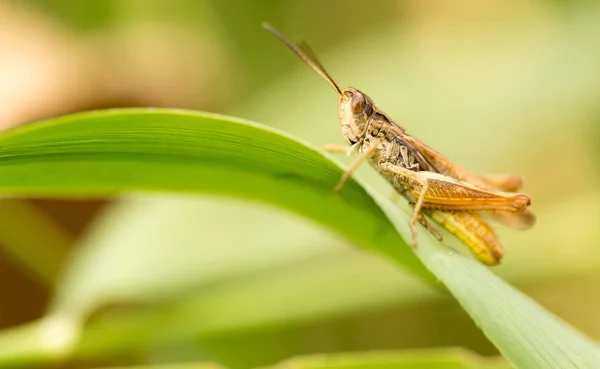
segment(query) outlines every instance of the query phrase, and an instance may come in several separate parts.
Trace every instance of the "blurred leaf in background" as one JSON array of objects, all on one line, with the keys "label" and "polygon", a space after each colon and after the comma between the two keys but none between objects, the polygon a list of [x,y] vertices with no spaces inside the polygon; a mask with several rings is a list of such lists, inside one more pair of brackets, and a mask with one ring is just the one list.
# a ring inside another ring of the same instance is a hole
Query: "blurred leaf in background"
[{"label": "blurred leaf in background", "polygon": [[[446,4],[435,1],[317,1],[295,2],[263,1],[120,1],[32,0],[0,3],[0,43],[7,56],[0,59],[2,127],[6,127],[49,116],[101,107],[134,106],[186,107],[228,113],[277,127],[317,145],[342,142],[337,125],[336,98],[328,86],[259,25],[268,20],[288,35],[306,38],[338,83],[363,89],[385,111],[407,130],[475,173],[512,172],[525,175],[526,191],[532,195],[539,223],[529,232],[500,232],[508,250],[504,265],[492,270],[520,287],[539,302],[596,340],[600,335],[597,318],[600,253],[597,246],[600,205],[597,156],[597,101],[600,96],[599,7],[594,1],[491,1],[461,0]],[[271,364],[295,354],[408,347],[463,346],[485,355],[497,353],[453,300],[420,284],[378,258],[351,249],[343,241],[288,214],[234,200],[151,197],[120,199],[103,210],[100,202],[34,202],[23,205],[32,215],[18,222],[31,232],[37,230],[57,246],[45,273],[26,254],[13,252],[31,237],[13,238],[14,231],[0,230],[2,272],[0,298],[12,301],[0,315],[0,323],[5,327],[39,317],[54,282],[38,283],[38,275],[75,267],[86,254],[96,254],[87,273],[102,276],[102,269],[124,277],[122,284],[115,283],[113,292],[128,291],[127,272],[135,272],[139,291],[161,290],[157,296],[167,311],[174,301],[198,301],[203,283],[216,294],[242,282],[231,294],[243,297],[248,283],[268,291],[296,291],[299,299],[312,290],[310,275],[333,291],[346,289],[349,276],[361,275],[355,298],[327,303],[328,291],[313,300],[316,306],[328,307],[305,320],[293,318],[292,308],[279,310],[288,323],[206,341],[192,336],[186,345],[150,347],[124,361],[139,362],[210,359],[240,367]],[[391,190],[370,168],[360,168],[358,177],[386,194]],[[169,279],[155,272],[161,260],[179,270]],[[120,313],[118,305],[97,315]],[[76,238],[69,256],[65,244]],[[238,233],[229,232],[232,223],[240,226]],[[201,234],[214,242],[198,243]],[[33,241],[40,250],[51,246]],[[90,233],[84,231],[96,214]]]}]

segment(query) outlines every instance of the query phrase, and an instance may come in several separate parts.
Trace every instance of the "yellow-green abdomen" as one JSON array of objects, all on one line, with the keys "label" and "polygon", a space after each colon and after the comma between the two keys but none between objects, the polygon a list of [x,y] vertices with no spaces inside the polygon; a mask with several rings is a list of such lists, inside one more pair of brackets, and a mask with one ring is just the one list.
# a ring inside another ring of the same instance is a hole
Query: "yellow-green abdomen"
[{"label": "yellow-green abdomen", "polygon": [[479,217],[476,213],[468,212],[455,212],[431,211],[432,218],[467,245],[474,255],[482,262],[488,265],[498,265],[503,255],[503,249],[498,238],[490,226]]}]

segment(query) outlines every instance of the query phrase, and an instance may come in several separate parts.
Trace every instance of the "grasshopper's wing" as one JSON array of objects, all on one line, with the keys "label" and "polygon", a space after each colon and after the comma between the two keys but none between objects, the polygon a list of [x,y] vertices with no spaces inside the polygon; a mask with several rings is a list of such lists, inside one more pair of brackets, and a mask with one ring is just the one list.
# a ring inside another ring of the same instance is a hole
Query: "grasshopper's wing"
[{"label": "grasshopper's wing", "polygon": [[480,176],[490,187],[506,192],[516,192],[520,190],[523,185],[523,181],[521,177],[516,175],[504,174],[489,174]]},{"label": "grasshopper's wing", "polygon": [[474,175],[459,166],[446,157],[415,138],[407,135],[405,139],[416,151],[420,153],[422,157],[434,171],[447,176],[455,178],[461,181],[469,183],[488,190],[497,190],[505,192],[517,192],[522,186],[523,182],[521,177],[515,175],[493,174],[481,176]]},{"label": "grasshopper's wing", "polygon": [[536,218],[535,214],[530,210],[528,209],[522,212],[518,213],[503,211],[482,211],[481,215],[483,218],[492,222],[497,223],[509,228],[520,230],[526,230],[531,228],[535,224]]},{"label": "grasshopper's wing", "polygon": [[[526,230],[530,228],[535,224],[536,216],[531,210],[528,209],[519,213],[500,211],[496,211],[482,212],[483,218],[513,229]],[[489,184],[491,188],[497,189],[501,191],[510,192],[517,192],[522,186],[523,182],[521,177],[514,175],[492,174],[490,175],[485,175],[480,177]]]},{"label": "grasshopper's wing", "polygon": [[480,177],[472,174],[462,168],[440,153],[431,148],[422,142],[407,134],[404,138],[405,142],[414,148],[414,150],[418,152],[431,168],[432,171],[460,180],[486,189],[492,189],[488,182]]},{"label": "grasshopper's wing", "polygon": [[[536,216],[531,210],[528,209],[519,213],[500,211],[483,212],[482,216],[486,219],[491,221],[513,229],[526,230],[530,228],[535,224]],[[510,192],[517,192],[522,186],[523,182],[521,177],[514,175],[493,174],[479,177],[489,184],[490,188],[496,189],[501,191]]]}]

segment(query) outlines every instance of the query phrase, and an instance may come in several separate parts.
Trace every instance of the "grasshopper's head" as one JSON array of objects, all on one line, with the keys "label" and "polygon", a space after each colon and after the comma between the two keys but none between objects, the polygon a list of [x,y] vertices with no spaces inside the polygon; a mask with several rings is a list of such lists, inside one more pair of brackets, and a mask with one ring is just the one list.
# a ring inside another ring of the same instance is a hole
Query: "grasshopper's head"
[{"label": "grasshopper's head", "polygon": [[352,145],[362,140],[366,133],[369,120],[374,112],[374,106],[372,100],[365,94],[354,88],[345,88],[340,92],[338,103],[338,108],[340,123],[342,134],[349,142]]},{"label": "grasshopper's head", "polygon": [[264,23],[263,26],[277,37],[284,43],[297,55],[328,82],[339,95],[338,106],[339,115],[342,134],[349,142],[352,145],[363,140],[366,132],[369,119],[374,111],[374,107],[373,103],[369,97],[354,88],[346,88],[342,90],[328,73],[318,60],[310,47],[305,42],[297,46],[292,43],[268,23]]}]

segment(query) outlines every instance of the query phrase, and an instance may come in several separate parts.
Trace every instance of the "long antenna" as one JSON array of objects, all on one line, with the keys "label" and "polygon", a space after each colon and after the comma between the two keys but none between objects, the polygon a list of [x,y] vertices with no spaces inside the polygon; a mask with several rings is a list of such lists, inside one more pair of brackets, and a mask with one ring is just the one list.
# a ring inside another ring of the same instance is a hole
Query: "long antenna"
[{"label": "long antenna", "polygon": [[342,94],[341,90],[333,79],[324,68],[318,60],[308,45],[309,44],[304,43],[304,47],[308,49],[311,56],[309,56],[299,48],[291,42],[277,30],[267,22],[262,23],[262,27],[269,31],[282,41],[285,44],[297,55],[314,70],[326,80],[336,91],[340,95]]}]

